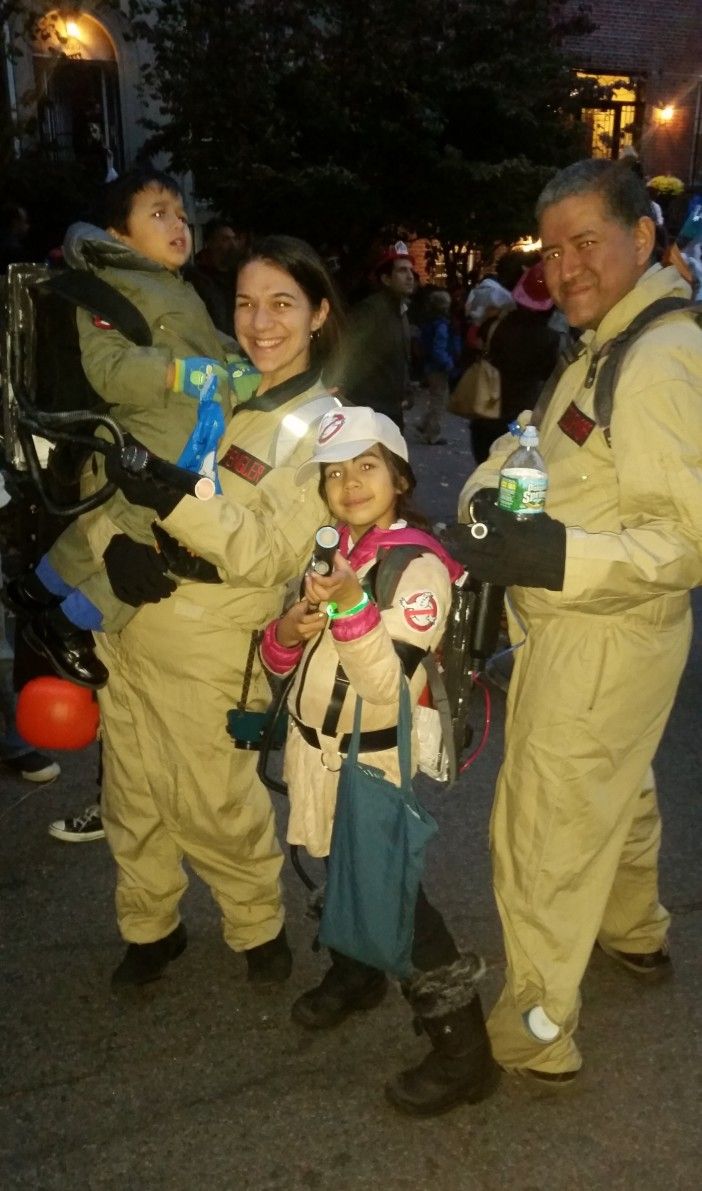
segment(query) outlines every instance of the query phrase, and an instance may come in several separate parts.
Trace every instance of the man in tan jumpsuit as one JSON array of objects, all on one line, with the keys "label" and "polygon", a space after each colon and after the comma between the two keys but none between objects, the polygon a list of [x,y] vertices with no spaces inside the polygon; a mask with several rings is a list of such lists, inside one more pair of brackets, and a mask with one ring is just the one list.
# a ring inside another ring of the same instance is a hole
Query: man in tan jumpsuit
[{"label": "man in tan jumpsuit", "polygon": [[652,263],[654,228],[644,188],[631,172],[601,160],[568,166],[547,186],[537,205],[547,285],[571,325],[582,329],[581,354],[565,371],[542,415],[539,444],[550,474],[546,513],[526,524],[495,508],[479,490],[496,486],[500,467],[516,445],[513,437],[500,439],[489,459],[469,479],[458,502],[461,521],[484,517],[493,531],[477,543],[461,525],[451,546],[476,577],[510,586],[512,640],[521,641],[509,690],[504,761],[498,780],[491,829],[494,884],[507,952],[506,984],[488,1022],[494,1054],[501,1066],[555,1084],[570,1082],[583,1062],[575,1041],[581,980],[596,940],[611,958],[646,980],[666,975],[671,969],[666,940],[670,917],[659,901],[657,876],[660,824],[651,765],[668,718],[688,652],[691,628],[689,590],[702,582],[700,519],[702,506],[702,334],[689,314],[672,314],[647,329],[627,350],[615,390],[609,436],[595,421],[593,386],[607,343],[657,298],[690,295],[676,270]]}]

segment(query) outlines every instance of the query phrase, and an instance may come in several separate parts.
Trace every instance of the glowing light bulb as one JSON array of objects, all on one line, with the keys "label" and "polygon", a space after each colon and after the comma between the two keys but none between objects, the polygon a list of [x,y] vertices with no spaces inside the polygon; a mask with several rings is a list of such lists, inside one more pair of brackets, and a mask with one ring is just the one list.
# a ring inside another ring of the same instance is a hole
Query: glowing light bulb
[{"label": "glowing light bulb", "polygon": [[669,104],[659,110],[659,117],[662,123],[668,123],[672,120],[675,113],[675,109],[673,105]]},{"label": "glowing light bulb", "polygon": [[74,20],[68,20],[66,23],[66,32],[67,36],[74,39],[78,39],[80,36],[80,25]]}]

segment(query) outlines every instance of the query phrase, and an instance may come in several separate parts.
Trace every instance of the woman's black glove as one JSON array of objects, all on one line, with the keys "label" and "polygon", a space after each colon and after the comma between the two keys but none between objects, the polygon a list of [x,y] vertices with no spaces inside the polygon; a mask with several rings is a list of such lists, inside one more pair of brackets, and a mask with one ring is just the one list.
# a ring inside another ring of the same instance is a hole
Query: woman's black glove
[{"label": "woman's black glove", "polygon": [[125,534],[119,534],[112,538],[103,555],[107,576],[114,593],[121,601],[133,607],[138,607],[145,603],[156,603],[170,595],[176,588],[176,582],[166,575],[166,562],[154,547],[135,542]]},{"label": "woman's black glove", "polygon": [[443,543],[451,554],[465,566],[472,578],[502,586],[544,587],[553,590],[562,590],[564,578],[566,551],[566,529],[564,524],[543,513],[531,515],[520,521],[513,513],[483,502],[480,508],[481,519],[488,529],[487,535],[481,539],[474,538],[469,525],[459,524],[446,531],[442,536]]},{"label": "woman's black glove", "polygon": [[168,570],[178,577],[206,583],[218,583],[223,582],[214,564],[191,552],[174,538],[166,532],[162,526],[154,523],[152,529],[160,551]]},{"label": "woman's black glove", "polygon": [[[105,467],[107,478],[119,487],[129,503],[153,509],[161,520],[169,515],[198,478],[192,473],[145,453],[150,461],[139,473],[129,470],[123,465],[119,448],[115,447],[105,453]],[[125,436],[125,446],[145,450],[138,442],[129,436]]]}]

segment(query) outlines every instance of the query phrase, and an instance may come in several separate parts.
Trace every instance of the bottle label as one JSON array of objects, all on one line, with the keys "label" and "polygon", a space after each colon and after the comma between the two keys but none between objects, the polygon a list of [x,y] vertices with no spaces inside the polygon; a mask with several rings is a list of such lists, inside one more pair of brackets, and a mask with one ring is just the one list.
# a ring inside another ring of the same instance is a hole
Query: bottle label
[{"label": "bottle label", "polygon": [[547,475],[542,472],[526,468],[510,468],[501,472],[498,495],[498,506],[516,514],[538,514],[544,512],[548,479]]}]

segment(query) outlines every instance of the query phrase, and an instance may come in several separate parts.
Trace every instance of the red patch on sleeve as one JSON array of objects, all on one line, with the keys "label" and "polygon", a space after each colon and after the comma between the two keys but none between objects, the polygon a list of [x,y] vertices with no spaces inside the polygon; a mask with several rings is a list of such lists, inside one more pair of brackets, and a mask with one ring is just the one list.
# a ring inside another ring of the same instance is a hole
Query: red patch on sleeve
[{"label": "red patch on sleeve", "polygon": [[95,314],[92,318],[92,325],[99,329],[112,330],[114,329],[113,324]]}]

